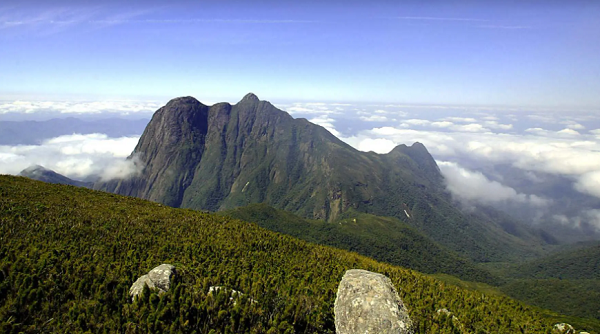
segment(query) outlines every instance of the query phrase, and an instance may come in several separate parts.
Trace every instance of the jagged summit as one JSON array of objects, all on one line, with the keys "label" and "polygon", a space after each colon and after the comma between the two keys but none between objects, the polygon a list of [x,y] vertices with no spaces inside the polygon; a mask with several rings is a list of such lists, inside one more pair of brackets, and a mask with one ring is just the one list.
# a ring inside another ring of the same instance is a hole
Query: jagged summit
[{"label": "jagged summit", "polygon": [[196,99],[196,98],[189,96],[182,96],[184,97],[179,97],[171,99],[167,104],[167,106],[171,105],[180,104],[203,104]]},{"label": "jagged summit", "polygon": [[244,96],[240,102],[248,101],[249,102],[259,102],[259,99],[254,93],[250,92]]}]

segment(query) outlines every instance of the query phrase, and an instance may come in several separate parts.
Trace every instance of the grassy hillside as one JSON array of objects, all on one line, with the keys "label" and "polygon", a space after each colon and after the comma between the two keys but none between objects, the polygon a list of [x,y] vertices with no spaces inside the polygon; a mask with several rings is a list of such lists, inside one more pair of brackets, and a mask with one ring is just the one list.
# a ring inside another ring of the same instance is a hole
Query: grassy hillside
[{"label": "grassy hillside", "polygon": [[594,244],[592,246],[563,251],[552,254],[546,257],[529,262],[513,266],[506,269],[503,274],[507,276],[518,278],[528,278],[543,279],[547,278],[568,279],[600,279],[600,244]]},{"label": "grassy hillside", "polygon": [[471,262],[461,258],[453,252],[436,243],[409,225],[393,217],[382,217],[351,211],[347,213],[337,221],[331,222],[305,219],[288,212],[275,209],[265,204],[255,204],[222,212],[218,214],[255,223],[270,230],[290,235],[307,241],[353,251],[373,258],[377,260],[409,268],[426,273],[445,273],[459,277],[465,280],[485,282],[492,284],[498,284],[499,280],[486,271],[478,268]]},{"label": "grassy hillside", "polygon": [[[333,304],[338,283],[346,269],[360,268],[386,274],[400,292],[419,333],[546,333],[560,317],[548,318],[537,311],[510,298],[461,289],[412,271],[378,262],[349,252],[312,244],[266,230],[245,222],[189,210],[168,208],[152,202],[68,186],[47,184],[19,177],[0,176],[0,333],[70,332],[141,333],[152,332],[175,333],[334,333]],[[129,286],[141,275],[162,262],[175,264],[183,275],[169,292],[159,295],[146,291],[139,301],[132,303],[128,295]],[[235,302],[230,300],[226,290],[214,296],[206,294],[211,285],[219,285],[242,291],[246,296]],[[458,319],[453,321],[436,313],[439,308],[450,309]]]},{"label": "grassy hillside", "polygon": [[515,280],[501,287],[501,291],[508,295],[526,302],[530,304],[545,308],[554,310],[563,314],[579,317],[594,318],[600,320],[600,281],[596,280],[570,280],[548,279],[523,279],[521,280]]},{"label": "grassy hillside", "polygon": [[510,296],[534,305],[572,316],[600,319],[600,245],[596,242],[588,245],[574,245],[545,257],[524,263],[502,266],[491,271],[505,278],[507,282],[500,290]]}]

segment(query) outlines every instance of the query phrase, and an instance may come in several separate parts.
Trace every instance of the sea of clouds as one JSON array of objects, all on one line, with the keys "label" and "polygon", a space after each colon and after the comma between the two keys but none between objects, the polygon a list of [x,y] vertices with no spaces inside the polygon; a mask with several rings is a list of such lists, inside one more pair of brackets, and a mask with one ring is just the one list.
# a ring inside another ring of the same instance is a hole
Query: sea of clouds
[{"label": "sea of clouds", "polygon": [[[570,184],[570,190],[600,200],[600,110],[556,110],[525,108],[347,103],[299,102],[275,104],[281,109],[287,111],[295,117],[302,117],[322,126],[342,140],[359,150],[385,154],[399,144],[423,143],[435,159],[446,180],[448,190],[456,200],[466,204],[492,204],[515,203],[539,210],[558,204],[554,198],[514,183],[511,177],[517,172],[528,180],[529,184],[541,184],[551,176],[563,179]],[[16,174],[31,165],[38,164],[72,178],[81,179],[94,175],[106,179],[127,177],[138,172],[140,166],[132,159],[127,160],[140,136],[113,138],[101,133],[89,134],[67,133],[59,137],[46,139],[38,145],[0,146],[0,173]],[[0,122],[4,116],[39,117],[44,114],[66,114],[77,117],[104,115],[127,117],[133,114],[148,117],[161,105],[155,102],[40,102],[0,101]],[[598,207],[586,207],[576,214],[554,214],[555,222],[575,226],[584,222],[600,228],[600,211]],[[504,166],[513,172],[508,174],[497,166]]]}]

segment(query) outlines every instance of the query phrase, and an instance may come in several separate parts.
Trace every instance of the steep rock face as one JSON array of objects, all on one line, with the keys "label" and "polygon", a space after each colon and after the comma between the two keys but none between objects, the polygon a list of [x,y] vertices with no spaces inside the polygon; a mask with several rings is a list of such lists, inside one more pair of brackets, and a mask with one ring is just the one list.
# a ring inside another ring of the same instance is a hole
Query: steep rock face
[{"label": "steep rock face", "polygon": [[334,307],[336,334],[378,333],[399,334],[412,333],[412,324],[406,308],[389,278],[383,275],[363,270],[352,269],[346,272],[340,282]]},{"label": "steep rock face", "polygon": [[185,190],[191,183],[196,165],[201,159],[204,151],[207,128],[208,107],[191,97],[182,97],[171,100],[154,114],[133,152],[130,158],[136,158],[143,167],[143,172],[140,176],[125,180],[116,180],[105,183],[97,183],[94,188],[125,195],[143,198],[163,203],[170,206],[177,207],[181,205],[181,201]]},{"label": "steep rock face", "polygon": [[400,145],[388,154],[358,151],[340,140],[323,128],[304,119],[295,119],[266,101],[261,101],[253,94],[249,94],[236,104],[219,103],[209,107],[190,97],[175,98],[156,112],[131,156],[144,167],[140,174],[129,179],[95,184],[96,189],[153,200],[170,206],[215,211],[229,209],[254,203],[264,203],[310,218],[334,221],[350,209],[382,216],[394,216],[411,224],[446,246],[479,261],[502,260],[511,255],[506,249],[530,251],[523,243],[515,246],[515,239],[502,231],[501,227],[469,216],[453,205],[451,199],[445,191],[443,179],[435,162],[422,144],[416,142],[413,146]]}]

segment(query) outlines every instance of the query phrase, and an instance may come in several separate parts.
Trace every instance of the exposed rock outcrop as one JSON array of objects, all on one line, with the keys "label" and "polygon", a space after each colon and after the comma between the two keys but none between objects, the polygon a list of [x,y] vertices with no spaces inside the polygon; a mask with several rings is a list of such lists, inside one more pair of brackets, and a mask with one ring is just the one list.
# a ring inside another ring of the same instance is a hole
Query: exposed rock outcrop
[{"label": "exposed rock outcrop", "polygon": [[170,287],[172,280],[176,277],[177,273],[175,268],[176,267],[170,264],[161,264],[150,271],[149,273],[138,278],[132,285],[129,292],[132,300],[136,297],[141,294],[143,290],[146,284],[150,289],[158,289],[160,294],[161,293],[168,291]]},{"label": "exposed rock outcrop", "polygon": [[576,333],[574,327],[567,323],[558,323],[554,325],[552,332],[554,334],[574,334]]},{"label": "exposed rock outcrop", "polygon": [[353,269],[346,272],[339,285],[334,308],[336,333],[340,334],[387,333],[393,333],[397,334],[412,333],[412,322],[409,317],[407,310],[389,278],[383,275],[363,270]]},{"label": "exposed rock outcrop", "polygon": [[454,326],[464,332],[465,330],[463,325],[458,318],[452,312],[445,308],[441,308],[436,311],[438,317],[443,316],[445,316],[451,318],[451,320]]},{"label": "exposed rock outcrop", "polygon": [[[217,294],[220,290],[229,290],[230,292],[230,300],[234,301],[234,305],[236,303],[235,300],[241,298],[245,294],[241,292],[233,289],[229,289],[223,286],[210,286],[209,289],[208,294],[213,294],[213,293]],[[256,301],[250,298],[249,301],[252,303],[256,303]]]}]

